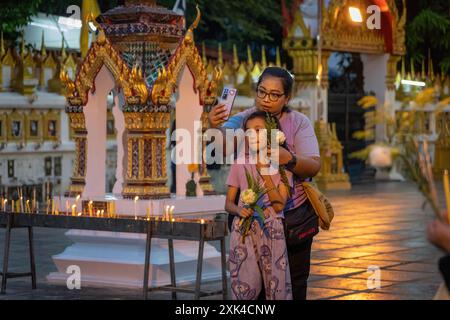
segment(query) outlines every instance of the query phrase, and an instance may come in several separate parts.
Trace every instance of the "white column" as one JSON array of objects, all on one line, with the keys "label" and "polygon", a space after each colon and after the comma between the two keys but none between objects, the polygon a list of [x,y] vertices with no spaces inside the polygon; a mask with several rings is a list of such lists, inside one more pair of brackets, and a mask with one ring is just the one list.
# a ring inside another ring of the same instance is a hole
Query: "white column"
[{"label": "white column", "polygon": [[[189,140],[191,148],[183,152],[190,152],[191,163],[199,163],[201,162],[193,162],[199,154],[196,153],[201,151],[201,142],[196,138],[201,138],[201,133],[195,132],[195,131],[200,129],[195,126],[195,122],[199,123],[203,112],[203,108],[200,104],[199,97],[199,92],[194,92],[194,79],[192,74],[187,66],[185,66],[179,85],[179,97],[176,103],[176,129],[180,128],[184,129],[186,133],[189,132],[190,137],[185,137]],[[186,168],[189,163],[176,165],[176,192],[177,196],[185,196],[186,192],[186,182],[191,179],[191,175]],[[197,173],[197,196],[202,196],[203,193],[198,182],[199,178]],[[169,162],[167,166],[171,166]],[[201,161],[201,154],[199,160]]]},{"label": "white column", "polygon": [[[382,107],[386,101],[387,102],[391,103],[392,109],[395,101],[395,91],[391,92],[388,91],[386,86],[387,66],[388,60],[390,55],[388,54],[375,55],[371,54],[361,54],[361,59],[363,63],[364,89],[367,92],[373,91],[375,94],[380,104],[379,104],[378,108]],[[384,140],[385,136],[385,125],[377,125],[375,134],[376,138],[376,141]]]},{"label": "white column", "polygon": [[106,142],[107,98],[109,94],[114,87],[115,83],[113,76],[104,65],[95,79],[95,84],[96,90],[94,94],[89,91],[88,104],[84,107],[84,111],[87,133],[86,185],[83,194],[83,198],[105,197],[106,149]]}]

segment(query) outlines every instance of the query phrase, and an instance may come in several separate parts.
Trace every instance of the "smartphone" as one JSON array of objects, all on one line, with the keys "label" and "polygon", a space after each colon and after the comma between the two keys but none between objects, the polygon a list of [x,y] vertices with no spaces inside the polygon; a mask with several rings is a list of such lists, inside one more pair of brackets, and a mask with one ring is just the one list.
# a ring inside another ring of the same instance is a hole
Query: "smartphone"
[{"label": "smartphone", "polygon": [[228,115],[227,117],[227,121],[228,120],[231,114],[234,103],[237,96],[238,91],[236,89],[230,88],[224,88],[220,101],[220,102],[226,106]]}]

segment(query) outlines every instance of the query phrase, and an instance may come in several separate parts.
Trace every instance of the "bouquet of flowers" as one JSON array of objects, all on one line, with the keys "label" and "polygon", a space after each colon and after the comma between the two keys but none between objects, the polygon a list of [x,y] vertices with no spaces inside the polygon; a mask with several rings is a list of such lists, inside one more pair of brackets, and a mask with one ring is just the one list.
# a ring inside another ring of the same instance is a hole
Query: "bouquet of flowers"
[{"label": "bouquet of flowers", "polygon": [[[276,140],[277,144],[286,148],[285,144],[286,142],[286,138],[285,134],[281,131],[275,118],[269,113],[267,113],[266,120],[266,125],[268,144],[270,147],[271,143],[272,130],[277,130],[276,135]],[[281,177],[282,182],[284,183],[289,193],[290,191],[290,187],[286,172],[284,166],[280,166],[279,168],[279,172]]]},{"label": "bouquet of flowers", "polygon": [[261,184],[246,170],[246,176],[248,189],[242,191],[240,198],[245,208],[251,209],[255,210],[253,216],[240,220],[239,228],[243,243],[245,243],[245,239],[249,231],[254,220],[258,221],[260,225],[262,230],[264,229],[265,220],[264,213],[265,207],[262,201],[263,196],[267,193],[267,191],[263,184]]}]

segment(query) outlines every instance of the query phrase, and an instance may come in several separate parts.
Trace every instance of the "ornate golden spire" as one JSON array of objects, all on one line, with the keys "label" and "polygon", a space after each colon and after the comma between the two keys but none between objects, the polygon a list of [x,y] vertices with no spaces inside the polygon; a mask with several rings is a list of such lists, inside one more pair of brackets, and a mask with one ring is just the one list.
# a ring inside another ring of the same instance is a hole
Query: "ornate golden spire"
[{"label": "ornate golden spire", "polygon": [[0,59],[3,58],[3,57],[6,53],[4,43],[3,31],[1,32],[0,47]]},{"label": "ornate golden spire", "polygon": [[421,72],[421,77],[423,81],[426,77],[425,67],[425,63],[424,59],[422,59]]},{"label": "ornate golden spire", "polygon": [[250,45],[247,45],[247,57],[248,55],[247,61],[248,69],[251,70],[253,68],[254,64],[252,55]]},{"label": "ornate golden spire", "polygon": [[262,53],[261,65],[264,70],[267,66],[267,60],[265,47],[263,44],[262,48],[262,52],[261,55]]},{"label": "ornate golden spire", "polygon": [[222,67],[223,65],[223,58],[222,43],[219,43],[218,48],[218,65]]},{"label": "ornate golden spire", "polygon": [[67,54],[65,48],[64,41],[65,39],[63,34],[62,38],[62,42],[61,55],[61,62],[64,62],[66,60],[67,56]]},{"label": "ornate golden spire", "polygon": [[237,47],[234,43],[233,46],[233,68],[234,70],[238,70],[240,64],[238,55],[237,51]]},{"label": "ornate golden spire", "polygon": [[277,47],[276,52],[276,65],[277,67],[281,67],[281,60],[280,49],[281,48]]},{"label": "ornate golden spire", "polygon": [[45,42],[44,29],[42,32],[41,52],[41,56],[44,60],[47,55],[46,46],[45,47]]},{"label": "ornate golden spire", "polygon": [[434,73],[433,62],[431,56],[431,51],[429,48],[428,59],[428,77],[432,80],[434,80]]}]

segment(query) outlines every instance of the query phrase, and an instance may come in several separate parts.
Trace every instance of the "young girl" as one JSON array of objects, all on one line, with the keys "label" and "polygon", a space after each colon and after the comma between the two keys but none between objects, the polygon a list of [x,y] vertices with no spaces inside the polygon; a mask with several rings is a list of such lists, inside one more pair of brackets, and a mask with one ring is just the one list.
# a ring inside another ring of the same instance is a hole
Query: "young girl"
[{"label": "young girl", "polygon": [[[265,174],[267,170],[263,170],[266,166],[259,162],[251,165],[247,160],[244,164],[233,164],[227,181],[228,189],[225,210],[235,216],[231,234],[229,263],[231,279],[232,296],[234,300],[257,300],[264,284],[266,300],[292,300],[291,282],[287,250],[283,224],[283,211],[288,199],[289,189],[293,185],[292,174],[287,172],[287,179],[282,179],[279,173],[271,176]],[[241,198],[236,206],[236,198],[238,191],[242,192],[248,188],[246,173],[250,174],[254,180],[268,191],[262,198],[265,219],[263,229],[258,221],[254,218],[247,236],[243,236],[240,231],[241,220],[251,217],[256,213],[251,209],[245,207]],[[249,116],[244,123],[244,129],[258,131],[266,128],[266,112],[258,111]],[[260,141],[257,137],[255,141],[250,141],[249,148],[257,153],[266,145],[265,141]]]}]

